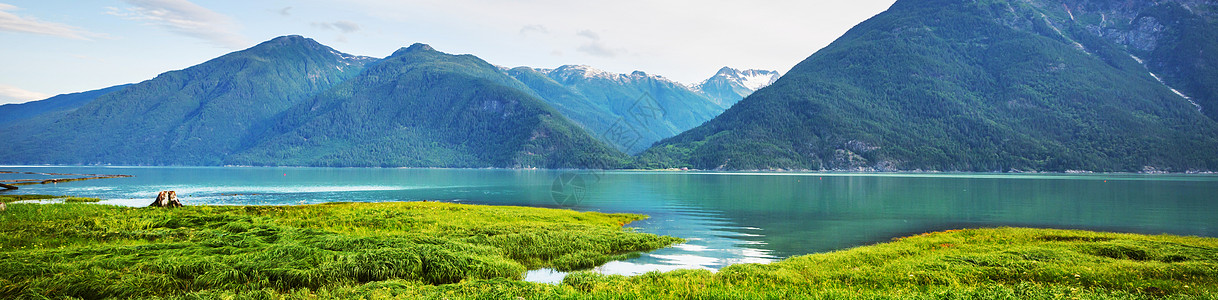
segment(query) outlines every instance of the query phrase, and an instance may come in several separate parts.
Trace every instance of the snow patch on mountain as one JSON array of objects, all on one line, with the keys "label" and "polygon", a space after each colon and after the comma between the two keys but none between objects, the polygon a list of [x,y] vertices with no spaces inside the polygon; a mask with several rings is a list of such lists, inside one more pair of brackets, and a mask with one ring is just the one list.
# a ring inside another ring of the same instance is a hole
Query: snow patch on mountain
[{"label": "snow patch on mountain", "polygon": [[570,82],[580,79],[598,79],[611,81],[619,83],[640,82],[638,81],[653,80],[662,83],[666,83],[693,91],[694,90],[685,85],[669,79],[663,76],[650,74],[642,71],[634,71],[629,74],[622,74],[605,71],[586,65],[565,65],[554,69],[532,68],[538,72],[544,74],[560,82]]},{"label": "snow patch on mountain", "polygon": [[[1148,71],[1149,74],[1160,83],[1179,96],[1185,99],[1191,104],[1199,111],[1203,110],[1202,106],[1198,104],[1190,97],[1186,95],[1174,88],[1168,85],[1161,77],[1154,73]],[[1145,65],[1144,61],[1140,58],[1134,55],[1130,55],[1134,60],[1141,64]]]},{"label": "snow patch on mountain", "polygon": [[755,91],[774,83],[779,77],[778,73],[773,71],[747,70],[742,72],[741,84],[750,89]]},{"label": "snow patch on mountain", "polygon": [[349,66],[355,63],[359,63],[363,64],[375,61],[380,59],[374,57],[353,55],[345,53],[332,49],[330,49],[329,52],[336,57],[338,57],[342,63]]},{"label": "snow patch on mountain", "polygon": [[781,73],[776,71],[749,69],[744,71],[728,67],[723,67],[713,76],[690,88],[709,98],[722,108],[728,108],[756,91],[772,84],[781,77]]},{"label": "snow patch on mountain", "polygon": [[723,67],[712,77],[698,84],[693,86],[693,90],[702,90],[710,82],[718,80],[723,80],[738,85],[751,91],[755,91],[770,85],[776,81],[781,75],[778,71],[750,69],[744,71],[728,67]]},{"label": "snow patch on mountain", "polygon": [[555,69],[550,70],[542,69],[536,69],[540,72],[564,80],[568,80],[576,78],[595,78],[611,80],[619,79],[621,74],[616,74],[601,70],[585,65],[565,65]]}]

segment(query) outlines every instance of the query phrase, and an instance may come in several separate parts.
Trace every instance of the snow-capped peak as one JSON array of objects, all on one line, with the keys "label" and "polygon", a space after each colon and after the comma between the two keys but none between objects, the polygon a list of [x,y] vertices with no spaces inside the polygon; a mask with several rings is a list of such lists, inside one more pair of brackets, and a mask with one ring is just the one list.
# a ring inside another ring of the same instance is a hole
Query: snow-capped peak
[{"label": "snow-capped peak", "polygon": [[723,67],[713,76],[691,87],[696,91],[711,98],[717,104],[726,109],[758,90],[775,82],[782,75],[777,71],[749,69],[744,71],[728,67]]},{"label": "snow-capped peak", "polygon": [[715,81],[725,81],[737,84],[751,91],[755,91],[774,83],[781,75],[779,72],[770,70],[762,70],[754,69],[740,70],[728,67],[723,67],[712,77],[694,86],[695,89],[702,89],[708,82]]},{"label": "snow-capped peak", "polygon": [[676,82],[659,75],[649,74],[645,72],[636,70],[628,74],[619,74],[601,70],[585,65],[565,65],[555,69],[546,69],[534,68],[535,71],[545,74],[554,79],[560,82],[571,82],[577,79],[593,79],[608,80],[621,83],[634,82],[642,80],[653,80],[670,84],[693,91],[687,86]]},{"label": "snow-capped peak", "polygon": [[587,65],[564,65],[547,73],[551,73],[565,79],[575,76],[586,78],[616,79],[620,75],[600,70]]}]

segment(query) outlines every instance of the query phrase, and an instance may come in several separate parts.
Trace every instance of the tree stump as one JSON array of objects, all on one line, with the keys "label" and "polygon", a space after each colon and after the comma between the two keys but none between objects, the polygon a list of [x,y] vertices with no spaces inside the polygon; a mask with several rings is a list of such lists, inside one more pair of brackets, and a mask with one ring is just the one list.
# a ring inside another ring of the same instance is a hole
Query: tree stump
[{"label": "tree stump", "polygon": [[6,211],[6,205],[2,202],[0,202],[0,212],[2,212]]},{"label": "tree stump", "polygon": [[161,191],[158,195],[156,199],[149,207],[168,207],[172,208],[177,207],[182,207],[183,205],[176,196],[176,191]]}]

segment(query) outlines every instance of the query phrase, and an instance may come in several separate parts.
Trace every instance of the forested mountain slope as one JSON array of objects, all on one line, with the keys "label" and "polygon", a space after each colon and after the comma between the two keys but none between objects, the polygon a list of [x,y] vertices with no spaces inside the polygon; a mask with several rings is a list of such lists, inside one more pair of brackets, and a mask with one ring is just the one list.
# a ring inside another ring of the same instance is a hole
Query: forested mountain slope
[{"label": "forested mountain slope", "polygon": [[37,119],[41,122],[53,122],[64,115],[81,107],[99,97],[125,88],[130,85],[120,85],[112,87],[89,91],[58,95],[47,99],[17,104],[0,105],[0,128],[19,122]]},{"label": "forested mountain slope", "polygon": [[289,110],[267,133],[260,137],[256,146],[232,159],[232,163],[248,165],[416,167],[603,168],[619,168],[630,158],[597,140],[538,98],[528,92],[529,88],[496,67],[472,55],[451,55],[437,51],[426,45],[416,44],[400,50],[367,69],[361,74]]},{"label": "forested mountain slope", "polygon": [[632,153],[642,152],[659,140],[673,136],[708,121],[724,111],[713,99],[681,84],[659,76],[637,71],[630,74],[616,74],[603,71],[587,66],[569,65],[553,69],[538,69],[523,67],[510,69],[506,72],[525,84],[544,100],[602,140],[625,152]]},{"label": "forested mountain slope", "polygon": [[156,77],[101,96],[49,124],[37,126],[13,125],[11,143],[5,151],[0,151],[0,162],[20,164],[110,164],[135,165],[221,165],[227,156],[243,149],[248,137],[267,128],[285,110],[359,73],[364,66],[375,59],[344,54],[309,39],[298,36],[286,36],[274,39],[245,50],[231,53],[183,70],[167,72]]},{"label": "forested mountain slope", "polygon": [[1063,7],[1023,1],[900,0],[885,12],[863,22],[835,42],[804,60],[771,86],[763,88],[705,125],[663,141],[640,157],[647,167],[692,167],[706,169],[779,169],[1021,171],[1185,171],[1218,169],[1218,125],[1198,111],[1194,105],[1158,81],[1120,45],[1092,33],[1087,26],[1046,12]]}]

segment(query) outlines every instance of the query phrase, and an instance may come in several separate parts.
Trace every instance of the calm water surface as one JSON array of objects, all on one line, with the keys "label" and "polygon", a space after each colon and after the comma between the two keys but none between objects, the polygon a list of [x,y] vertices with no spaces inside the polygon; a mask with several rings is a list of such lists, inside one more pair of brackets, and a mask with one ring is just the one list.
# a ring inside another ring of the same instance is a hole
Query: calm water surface
[{"label": "calm water surface", "polygon": [[[360,202],[440,200],[459,203],[570,208],[574,210],[647,214],[652,218],[630,224],[640,231],[689,239],[688,243],[600,266],[598,272],[629,275],[648,271],[687,268],[717,269],[735,263],[762,263],[797,255],[835,250],[887,241],[895,237],[947,229],[1004,226],[1042,227],[1218,237],[1218,175],[1016,175],[994,174],[834,174],[655,172],[607,172],[534,170],[266,168],[77,167],[0,167],[0,170],[67,173],[128,174],[136,177],[21,187],[17,194],[60,194],[103,198],[105,204],[145,206],[162,190],[175,190],[187,205],[291,205],[341,201]],[[563,273],[537,269],[527,275],[531,281],[553,282],[561,280]],[[556,178],[575,179],[570,186],[554,186]]]}]

